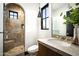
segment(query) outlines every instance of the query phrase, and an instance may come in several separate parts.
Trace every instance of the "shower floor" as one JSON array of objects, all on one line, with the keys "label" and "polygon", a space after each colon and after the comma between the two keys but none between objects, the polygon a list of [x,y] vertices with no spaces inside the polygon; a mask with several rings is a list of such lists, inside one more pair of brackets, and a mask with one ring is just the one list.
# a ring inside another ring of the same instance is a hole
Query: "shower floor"
[{"label": "shower floor", "polygon": [[5,57],[6,56],[14,56],[18,55],[22,53],[24,53],[24,45],[19,45],[21,46],[13,47],[15,48],[8,50],[10,51],[4,52]]}]

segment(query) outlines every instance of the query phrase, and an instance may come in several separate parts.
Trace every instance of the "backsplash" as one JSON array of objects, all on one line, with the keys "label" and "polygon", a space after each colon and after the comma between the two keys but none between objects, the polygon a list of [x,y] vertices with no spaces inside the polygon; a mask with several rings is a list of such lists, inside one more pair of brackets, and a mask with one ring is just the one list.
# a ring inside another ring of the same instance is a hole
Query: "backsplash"
[{"label": "backsplash", "polygon": [[56,38],[59,40],[65,41],[70,43],[71,42],[73,41],[73,37],[65,36],[58,35],[54,35],[51,37]]}]

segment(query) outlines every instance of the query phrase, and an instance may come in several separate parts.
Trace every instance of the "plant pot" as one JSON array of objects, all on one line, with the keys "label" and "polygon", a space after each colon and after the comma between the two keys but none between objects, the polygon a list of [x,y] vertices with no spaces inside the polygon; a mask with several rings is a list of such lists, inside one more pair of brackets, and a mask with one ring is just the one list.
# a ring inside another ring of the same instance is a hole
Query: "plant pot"
[{"label": "plant pot", "polygon": [[77,24],[75,25],[74,26],[74,33],[73,42],[72,43],[76,45],[79,45],[78,38],[78,31],[77,30],[79,25]]}]

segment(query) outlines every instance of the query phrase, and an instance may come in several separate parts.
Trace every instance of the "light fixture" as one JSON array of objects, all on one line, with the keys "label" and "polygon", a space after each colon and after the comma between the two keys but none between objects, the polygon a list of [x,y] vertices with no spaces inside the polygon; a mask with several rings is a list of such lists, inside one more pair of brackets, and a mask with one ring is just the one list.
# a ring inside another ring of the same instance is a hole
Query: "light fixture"
[{"label": "light fixture", "polygon": [[39,4],[39,8],[38,17],[41,17],[41,13],[40,6],[40,2]]}]

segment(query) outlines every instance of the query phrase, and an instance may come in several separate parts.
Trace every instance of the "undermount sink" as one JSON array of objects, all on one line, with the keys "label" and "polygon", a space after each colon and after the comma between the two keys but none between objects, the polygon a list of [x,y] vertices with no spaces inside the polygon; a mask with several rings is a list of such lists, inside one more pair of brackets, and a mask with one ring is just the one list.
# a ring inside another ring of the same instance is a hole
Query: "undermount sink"
[{"label": "undermount sink", "polygon": [[62,41],[54,39],[49,39],[47,42],[51,44],[52,44],[52,43],[56,45],[60,45],[64,47],[68,47],[71,46],[71,43],[69,43]]}]

